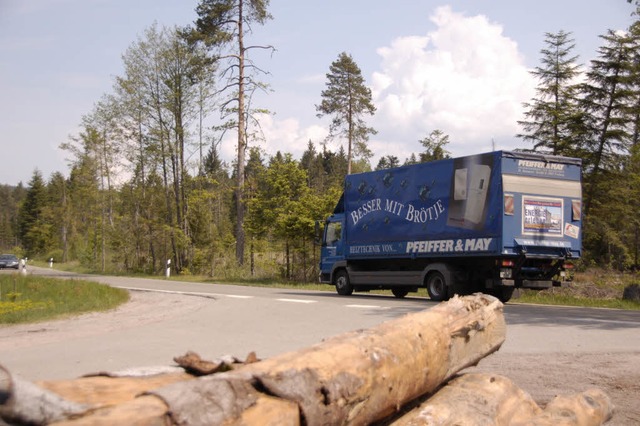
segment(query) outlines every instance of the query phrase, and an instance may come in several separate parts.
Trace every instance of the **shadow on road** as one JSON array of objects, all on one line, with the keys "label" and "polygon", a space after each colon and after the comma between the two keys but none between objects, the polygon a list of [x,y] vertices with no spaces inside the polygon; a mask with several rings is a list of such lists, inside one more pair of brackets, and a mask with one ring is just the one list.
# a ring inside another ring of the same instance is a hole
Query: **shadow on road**
[{"label": "shadow on road", "polygon": [[631,311],[608,309],[573,307],[506,304],[505,309],[505,317],[508,324],[518,324],[544,326],[554,327],[559,326],[575,326],[583,329],[610,330],[636,328],[640,328],[640,311]]}]

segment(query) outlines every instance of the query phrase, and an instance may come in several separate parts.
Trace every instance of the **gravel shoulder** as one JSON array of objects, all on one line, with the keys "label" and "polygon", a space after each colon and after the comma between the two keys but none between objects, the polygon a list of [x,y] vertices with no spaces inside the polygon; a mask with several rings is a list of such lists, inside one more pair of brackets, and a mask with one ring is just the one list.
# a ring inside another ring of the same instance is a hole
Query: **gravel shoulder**
[{"label": "gravel shoulder", "polygon": [[640,353],[620,353],[542,354],[504,355],[499,352],[482,360],[477,366],[466,371],[495,373],[509,378],[522,389],[529,393],[539,405],[543,406],[558,395],[568,395],[583,392],[590,388],[601,388],[611,399],[614,406],[614,417],[606,424],[623,426],[640,424]]},{"label": "gravel shoulder", "polygon": [[[557,395],[578,393],[593,387],[600,387],[610,396],[615,406],[615,415],[608,425],[621,425],[640,424],[640,404],[638,398],[640,394],[640,352],[597,353],[515,354],[498,352],[480,361],[478,366],[465,370],[488,372],[508,377],[529,394],[542,406]],[[0,351],[26,346],[67,340],[85,336],[97,335],[115,330],[122,330],[162,321],[202,308],[207,302],[207,298],[185,295],[139,291],[132,291],[129,302],[111,311],[86,314],[66,319],[24,325],[0,326]]]}]

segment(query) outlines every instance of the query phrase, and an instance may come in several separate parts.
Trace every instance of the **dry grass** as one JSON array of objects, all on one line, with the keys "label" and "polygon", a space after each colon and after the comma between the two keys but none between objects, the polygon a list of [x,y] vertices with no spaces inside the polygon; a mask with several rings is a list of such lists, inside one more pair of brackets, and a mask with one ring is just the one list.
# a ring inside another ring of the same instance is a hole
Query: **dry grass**
[{"label": "dry grass", "polygon": [[518,299],[520,301],[533,303],[556,304],[562,304],[576,306],[585,306],[640,310],[640,302],[635,301],[623,300],[623,294],[625,287],[635,283],[640,283],[640,275],[636,273],[622,273],[600,269],[592,269],[582,272],[576,272],[573,281],[562,287],[556,287],[541,291],[523,291]]}]

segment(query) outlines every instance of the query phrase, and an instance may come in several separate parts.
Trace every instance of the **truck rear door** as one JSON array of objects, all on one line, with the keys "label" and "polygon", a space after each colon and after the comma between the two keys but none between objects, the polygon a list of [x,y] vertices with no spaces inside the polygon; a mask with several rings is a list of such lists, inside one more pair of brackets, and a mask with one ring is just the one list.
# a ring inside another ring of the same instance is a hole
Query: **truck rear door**
[{"label": "truck rear door", "polygon": [[510,153],[505,152],[502,159],[503,209],[503,254],[525,254],[529,256],[569,257],[578,258],[581,254],[581,187],[580,160],[566,157],[546,156],[534,154]]}]

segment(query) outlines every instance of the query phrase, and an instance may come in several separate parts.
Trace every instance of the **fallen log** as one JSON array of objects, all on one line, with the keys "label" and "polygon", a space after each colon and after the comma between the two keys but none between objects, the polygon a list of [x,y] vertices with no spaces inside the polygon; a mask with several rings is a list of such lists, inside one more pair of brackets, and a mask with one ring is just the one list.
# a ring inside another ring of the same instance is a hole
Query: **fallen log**
[{"label": "fallen log", "polygon": [[601,425],[609,420],[613,417],[614,407],[609,397],[600,389],[593,388],[578,394],[567,396],[557,396],[544,408],[543,412],[528,421],[519,422],[514,424],[514,426],[597,426]]},{"label": "fallen log", "polygon": [[452,380],[435,394],[424,401],[418,406],[399,418],[389,423],[394,426],[420,426],[446,424],[461,425],[471,425],[475,424],[490,425],[511,425],[517,422],[525,422],[540,414],[542,410],[528,394],[519,388],[510,380],[502,376],[479,373],[463,374]]},{"label": "fallen log", "polygon": [[471,373],[459,376],[448,383],[436,393],[408,412],[398,418],[387,421],[389,426],[420,426],[449,424],[454,425],[472,425],[476,424],[500,426],[598,426],[609,420],[613,413],[613,406],[607,395],[595,388],[579,394],[568,396],[558,396],[543,409],[538,406],[529,394],[520,389],[510,380],[502,376],[483,373]]},{"label": "fallen log", "polygon": [[48,424],[84,413],[89,409],[87,405],[68,400],[55,393],[42,388],[32,383],[10,374],[5,368],[0,366],[0,419],[10,423],[27,424]]},{"label": "fallen log", "polygon": [[[30,383],[11,376],[8,371],[0,368],[0,418],[10,422],[36,424],[55,424],[60,426],[130,424],[155,426],[213,424],[236,425],[365,425],[382,421],[384,425],[413,426],[440,424],[476,424],[521,426],[580,425],[600,425],[612,417],[613,407],[607,395],[595,388],[576,395],[555,397],[543,410],[522,390],[502,376],[487,374],[456,374],[499,348],[505,337],[505,326],[501,303],[491,296],[475,295],[461,298],[457,297],[430,310],[408,315],[373,328],[344,334],[314,346],[259,362],[253,353],[243,362],[233,357],[224,360],[208,361],[191,352],[173,359],[184,369],[162,369],[161,374],[155,369],[131,370],[106,377],[87,377],[66,381]],[[211,374],[198,378],[193,375]]]},{"label": "fallen log", "polygon": [[177,383],[152,392],[168,403],[174,423],[183,424],[196,412],[212,403],[204,389],[230,387],[221,382],[245,381],[263,392],[299,404],[302,421],[309,425],[344,424],[365,425],[381,419],[399,410],[403,405],[417,397],[433,391],[459,371],[476,363],[481,359],[497,350],[505,340],[505,324],[502,311],[503,305],[494,297],[477,294],[472,296],[456,297],[429,310],[407,315],[370,329],[343,334],[311,347],[278,356],[225,373],[199,378],[195,382]]},{"label": "fallen log", "polygon": [[[84,425],[99,426],[126,425],[149,426],[188,425],[221,425],[300,426],[299,408],[294,402],[272,397],[257,391],[245,381],[221,382],[214,386],[201,387],[196,381],[191,381],[194,392],[201,392],[204,397],[198,401],[207,405],[194,407],[190,412],[183,412],[178,422],[170,408],[162,399],[154,395],[144,394],[120,404],[100,407],[87,412],[80,417],[74,417],[55,423],[56,426],[80,426]],[[193,394],[189,393],[182,398],[191,398]]]},{"label": "fallen log", "polygon": [[[240,367],[235,370],[178,382],[145,392],[131,400],[107,406],[95,403],[83,416],[76,412],[63,424],[120,424],[126,418],[127,422],[143,425],[171,424],[300,424],[369,424],[399,410],[403,405],[417,397],[433,391],[462,369],[475,364],[481,359],[499,348],[505,339],[505,325],[501,302],[490,296],[479,294],[460,298],[456,297],[429,310],[407,315],[370,329],[343,334],[311,347]],[[190,365],[210,367],[190,355]]]},{"label": "fallen log", "polygon": [[79,378],[72,380],[41,381],[35,384],[70,401],[88,405],[94,408],[101,406],[115,405],[129,401],[150,390],[176,383],[194,379],[193,376],[182,371],[177,372],[158,374],[123,376],[118,374],[114,377],[107,375],[99,375]]}]

